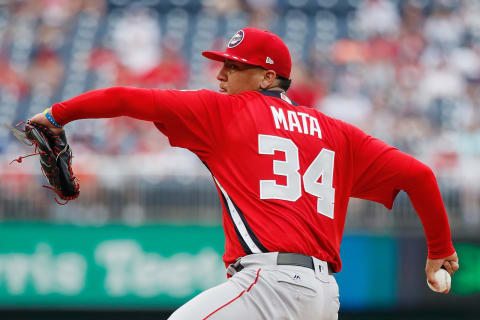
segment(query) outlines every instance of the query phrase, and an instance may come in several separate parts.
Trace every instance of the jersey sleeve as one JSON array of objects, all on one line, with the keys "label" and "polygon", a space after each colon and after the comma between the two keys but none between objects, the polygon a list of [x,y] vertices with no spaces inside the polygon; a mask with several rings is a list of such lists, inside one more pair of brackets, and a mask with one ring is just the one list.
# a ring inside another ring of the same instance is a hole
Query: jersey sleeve
[{"label": "jersey sleeve", "polygon": [[351,129],[353,162],[354,172],[351,196],[374,201],[384,204],[387,208],[391,209],[396,196],[401,189],[406,192],[410,199],[412,204],[422,223],[427,240],[428,256],[433,259],[442,258],[455,253],[451,240],[451,233],[447,215],[434,173],[429,167],[416,159],[383,142],[364,133],[353,126]]},{"label": "jersey sleeve", "polygon": [[353,181],[351,195],[353,197],[379,202],[389,209],[392,208],[394,200],[401,189],[405,174],[409,167],[413,158],[380,140],[366,134],[357,128],[349,125],[349,135],[351,139],[353,163]]},{"label": "jersey sleeve", "polygon": [[166,90],[156,90],[154,93],[159,115],[159,120],[155,122],[156,127],[169,138],[169,142],[173,146],[186,148],[197,154],[201,159],[208,157],[211,153],[222,135],[223,128],[228,123],[231,118],[232,104],[233,99],[225,95],[208,90],[190,91]]},{"label": "jersey sleeve", "polygon": [[114,88],[101,89],[90,91],[63,102],[54,104],[52,108],[52,113],[57,122],[63,125],[71,121],[90,118],[107,118],[123,116],[127,116],[142,120],[155,122],[156,127],[168,137],[171,145],[186,148],[194,152],[202,159],[208,157],[211,153],[218,140],[222,135],[222,130],[232,117],[232,105],[235,98],[208,90],[190,91],[147,89],[142,89],[127,87],[112,87]]}]

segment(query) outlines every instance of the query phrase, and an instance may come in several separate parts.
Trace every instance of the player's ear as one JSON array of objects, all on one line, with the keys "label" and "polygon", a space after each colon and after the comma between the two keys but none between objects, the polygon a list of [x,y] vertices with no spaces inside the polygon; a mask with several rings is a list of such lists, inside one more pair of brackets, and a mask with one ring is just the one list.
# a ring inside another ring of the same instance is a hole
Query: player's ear
[{"label": "player's ear", "polygon": [[272,70],[266,70],[263,78],[261,81],[260,86],[263,90],[271,88],[276,78],[276,72]]}]

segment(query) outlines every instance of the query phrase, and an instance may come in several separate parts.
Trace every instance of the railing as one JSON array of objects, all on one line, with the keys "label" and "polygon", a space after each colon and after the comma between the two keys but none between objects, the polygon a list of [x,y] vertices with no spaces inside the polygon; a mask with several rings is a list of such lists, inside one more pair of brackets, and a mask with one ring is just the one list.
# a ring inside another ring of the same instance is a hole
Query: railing
[{"label": "railing", "polygon": [[[168,222],[221,223],[221,206],[215,186],[206,169],[195,169],[198,175],[192,175],[188,171],[183,175],[170,174],[154,172],[149,174],[145,172],[136,174],[118,169],[117,174],[89,175],[84,173],[81,177],[81,197],[63,206],[57,205],[53,199],[54,193],[40,186],[46,182],[44,177],[35,173],[35,168],[25,167],[27,171],[19,171],[14,165],[0,169],[0,220],[36,220],[60,223],[89,224],[99,225],[111,222],[138,224],[157,222]],[[421,231],[421,224],[406,194],[402,192],[396,199],[392,213],[379,204],[363,200],[351,199],[346,224],[347,230],[359,230],[396,232]],[[440,187],[453,229],[465,232],[475,232],[480,225],[480,210],[478,210],[478,192],[471,188],[454,187],[439,180]]]}]

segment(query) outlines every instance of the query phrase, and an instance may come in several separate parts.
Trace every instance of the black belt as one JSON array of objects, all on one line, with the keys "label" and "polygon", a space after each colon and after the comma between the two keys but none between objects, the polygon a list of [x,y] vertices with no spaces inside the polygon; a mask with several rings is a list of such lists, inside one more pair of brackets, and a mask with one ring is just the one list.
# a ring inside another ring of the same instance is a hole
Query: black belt
[{"label": "black belt", "polygon": [[300,266],[304,267],[309,268],[315,271],[315,269],[312,257],[301,254],[293,253],[279,253],[277,257],[277,265],[289,265]]},{"label": "black belt", "polygon": [[[313,260],[311,256],[309,256],[301,254],[293,253],[279,253],[277,257],[277,265],[289,265],[300,266],[312,269],[315,272],[315,268]],[[330,274],[334,273],[329,263],[327,263],[327,268],[328,268],[327,272]],[[321,269],[321,267],[319,264],[319,268]],[[318,271],[322,271],[324,270],[320,270]]]},{"label": "black belt", "polygon": [[[315,268],[312,257],[306,255],[294,253],[278,253],[277,260],[277,265],[291,265],[305,267],[311,269],[315,272]],[[242,259],[240,259],[233,264],[233,268],[238,272],[242,270],[245,267],[240,263]],[[331,275],[333,273],[331,269],[330,264],[328,264],[328,271]]]}]

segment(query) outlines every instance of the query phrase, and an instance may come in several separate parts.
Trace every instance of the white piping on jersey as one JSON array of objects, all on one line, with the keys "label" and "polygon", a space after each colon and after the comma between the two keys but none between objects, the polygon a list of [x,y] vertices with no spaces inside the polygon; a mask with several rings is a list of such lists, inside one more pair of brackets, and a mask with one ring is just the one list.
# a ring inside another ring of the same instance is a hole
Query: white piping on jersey
[{"label": "white piping on jersey", "polygon": [[231,215],[233,221],[236,227],[240,234],[252,253],[260,253],[263,252],[259,249],[250,236],[246,228],[246,227],[241,218],[233,203],[227,193],[220,184],[217,179],[213,176],[215,182],[218,186],[227,201],[227,205]]}]

